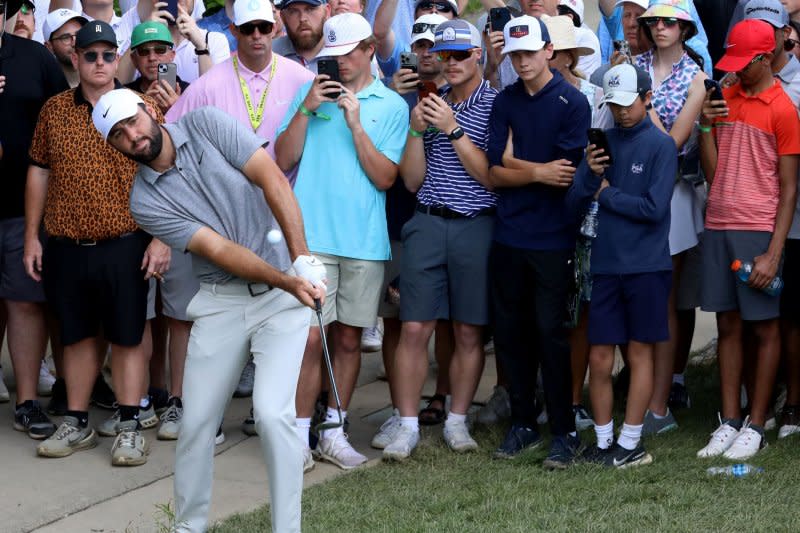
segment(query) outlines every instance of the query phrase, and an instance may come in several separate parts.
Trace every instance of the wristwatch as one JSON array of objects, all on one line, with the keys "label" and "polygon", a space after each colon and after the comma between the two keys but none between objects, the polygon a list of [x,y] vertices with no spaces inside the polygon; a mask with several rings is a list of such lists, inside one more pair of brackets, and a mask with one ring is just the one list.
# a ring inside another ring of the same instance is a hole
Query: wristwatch
[{"label": "wristwatch", "polygon": [[195,49],[195,54],[199,56],[202,55],[210,55],[210,51],[207,49],[199,50],[201,49]]},{"label": "wristwatch", "polygon": [[450,132],[447,136],[448,139],[452,141],[457,140],[464,136],[465,133],[463,129],[459,126],[458,126]]}]

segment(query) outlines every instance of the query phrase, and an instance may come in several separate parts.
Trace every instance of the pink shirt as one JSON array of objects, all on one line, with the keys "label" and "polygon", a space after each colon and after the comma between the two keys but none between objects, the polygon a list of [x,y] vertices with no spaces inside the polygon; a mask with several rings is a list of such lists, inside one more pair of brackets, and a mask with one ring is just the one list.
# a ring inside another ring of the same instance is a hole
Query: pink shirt
[{"label": "pink shirt", "polygon": [[[264,92],[269,87],[264,108],[264,116],[256,132],[261,137],[268,141],[267,151],[274,158],[275,134],[299,88],[308,81],[314,78],[314,74],[300,65],[277,54],[273,54],[277,61],[274,79],[268,84],[272,63],[270,62],[264,70],[258,73],[250,71],[238,60],[239,75],[245,80],[249,89],[254,108],[256,110]],[[251,124],[239,81],[234,70],[232,58],[214,66],[204,75],[193,82],[165,116],[167,122],[174,122],[189,111],[209,105],[214,106],[228,113],[250,129]]]}]

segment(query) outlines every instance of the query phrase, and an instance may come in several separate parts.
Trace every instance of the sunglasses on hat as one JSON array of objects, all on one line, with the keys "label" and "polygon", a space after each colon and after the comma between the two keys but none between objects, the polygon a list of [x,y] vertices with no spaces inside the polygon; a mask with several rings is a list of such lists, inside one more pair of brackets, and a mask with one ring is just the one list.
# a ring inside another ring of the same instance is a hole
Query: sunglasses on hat
[{"label": "sunglasses on hat", "polygon": [[81,53],[83,58],[87,63],[95,63],[100,55],[102,57],[103,61],[109,64],[114,62],[117,57],[116,51],[105,51],[101,53],[94,51],[89,51]]},{"label": "sunglasses on hat", "polygon": [[644,24],[651,28],[657,26],[659,22],[663,23],[666,28],[672,28],[680,22],[677,18],[669,17],[653,17],[649,18],[643,19]]},{"label": "sunglasses on hat", "polygon": [[443,2],[423,1],[418,4],[417,8],[422,10],[433,9],[438,12],[453,12],[452,6],[448,2]]},{"label": "sunglasses on hat", "polygon": [[447,62],[452,58],[459,62],[463,61],[469,58],[472,54],[470,50],[458,50],[454,51],[450,50],[445,50],[437,52],[437,57],[440,62]]},{"label": "sunglasses on hat", "polygon": [[238,27],[239,32],[245,35],[252,35],[257,28],[261,35],[267,35],[272,33],[273,27],[273,23],[267,21],[263,21],[257,23],[249,22],[242,24]]}]

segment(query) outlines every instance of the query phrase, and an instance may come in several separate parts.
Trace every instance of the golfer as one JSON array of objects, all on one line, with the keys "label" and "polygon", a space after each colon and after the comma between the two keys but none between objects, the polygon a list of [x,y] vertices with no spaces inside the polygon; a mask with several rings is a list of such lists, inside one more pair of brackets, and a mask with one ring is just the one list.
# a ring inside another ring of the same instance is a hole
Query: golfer
[{"label": "golfer", "polygon": [[[275,532],[300,531],[303,456],[294,431],[296,386],[315,299],[324,298],[325,267],[308,253],[301,214],[288,182],[263,147],[264,141],[224,112],[209,106],[187,113],[178,122],[161,126],[155,121],[156,112],[131,91],[119,88],[103,95],[92,113],[94,125],[115,150],[140,163],[130,197],[130,211],[139,226],[177,250],[192,252],[193,270],[201,285],[186,312],[193,322],[184,377],[184,417],[177,445],[175,474],[176,532],[201,532],[206,530],[213,471],[214,437],[250,352],[254,355],[256,369],[253,399],[256,426],[267,466],[271,501],[272,527]],[[267,237],[269,231],[281,228],[284,238],[273,244]]]}]

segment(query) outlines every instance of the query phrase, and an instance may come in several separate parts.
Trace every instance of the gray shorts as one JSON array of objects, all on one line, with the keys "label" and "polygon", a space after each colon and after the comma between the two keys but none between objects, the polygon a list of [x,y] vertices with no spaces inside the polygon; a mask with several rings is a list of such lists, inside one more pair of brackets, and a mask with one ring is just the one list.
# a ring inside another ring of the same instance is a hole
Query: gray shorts
[{"label": "gray shorts", "polygon": [[384,279],[380,294],[380,301],[378,311],[378,316],[384,318],[398,318],[400,311],[399,305],[391,302],[387,297],[387,291],[389,286],[400,274],[403,251],[403,246],[401,241],[390,241],[392,259],[384,263]]},{"label": "gray shorts", "polygon": [[23,217],[0,220],[0,299],[24,302],[45,302],[45,297],[43,285],[29,277],[25,269],[23,261],[24,249],[24,231],[25,221]]},{"label": "gray shorts", "polygon": [[400,321],[453,320],[474,325],[487,325],[489,317],[488,288],[488,261],[492,240],[494,221],[492,216],[449,219],[418,212],[403,226],[402,233],[404,252],[401,264],[400,289]]},{"label": "gray shorts", "polygon": [[[753,289],[738,281],[729,266],[736,259],[752,262],[753,258],[763,254],[767,250],[772,236],[768,231],[708,230],[704,231],[702,254],[702,310],[711,312],[739,311],[743,320],[758,321],[778,318],[780,313],[780,296],[770,296],[759,290]],[[783,268],[779,267],[778,276]]]},{"label": "gray shorts", "polygon": [[190,301],[199,290],[199,283],[193,272],[191,254],[172,249],[170,268],[164,275],[163,281],[159,283],[151,278],[148,294],[147,320],[155,318],[155,310],[156,288],[161,291],[162,309],[162,314],[167,317],[183,321],[189,321],[186,310]]}]

